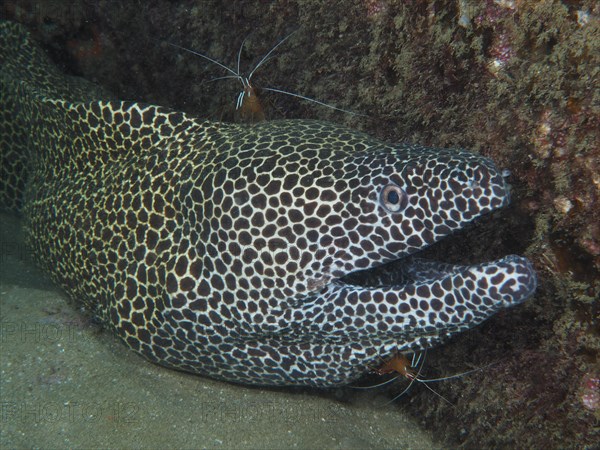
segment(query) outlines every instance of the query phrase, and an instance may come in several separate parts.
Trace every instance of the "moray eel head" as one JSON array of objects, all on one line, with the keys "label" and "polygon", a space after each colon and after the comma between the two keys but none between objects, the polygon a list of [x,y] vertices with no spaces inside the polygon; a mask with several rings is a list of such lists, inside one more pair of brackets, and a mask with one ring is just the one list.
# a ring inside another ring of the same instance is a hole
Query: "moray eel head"
[{"label": "moray eel head", "polygon": [[[330,385],[347,383],[361,374],[382,355],[393,351],[427,348],[450,335],[476,325],[504,307],[521,303],[535,291],[537,277],[526,259],[512,255],[497,261],[465,267],[422,260],[410,256],[476,219],[508,204],[510,194],[504,178],[490,160],[464,150],[434,149],[413,145],[389,145],[342,127],[314,121],[283,121],[264,124],[232,134],[216,153],[219,167],[214,176],[201,176],[195,189],[204,193],[190,194],[200,202],[204,219],[198,230],[210,232],[203,237],[200,251],[216,257],[204,266],[215,266],[219,276],[204,275],[202,294],[231,300],[230,327],[219,325],[218,332],[244,341],[244,354],[273,362],[273,368],[263,363],[261,382]],[[244,334],[235,322],[235,315],[242,318]],[[214,203],[207,212],[204,199],[209,196]],[[402,260],[391,270],[386,263]]]}]

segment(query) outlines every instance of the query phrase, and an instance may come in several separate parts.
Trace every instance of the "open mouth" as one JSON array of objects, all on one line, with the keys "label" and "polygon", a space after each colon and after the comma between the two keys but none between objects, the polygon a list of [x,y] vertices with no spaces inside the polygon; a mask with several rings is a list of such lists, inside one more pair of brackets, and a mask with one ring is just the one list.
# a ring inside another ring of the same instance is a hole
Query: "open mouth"
[{"label": "open mouth", "polygon": [[[484,227],[482,232],[477,231],[477,221],[469,224],[459,232],[409,256],[405,256],[378,266],[352,272],[337,280],[341,285],[352,286],[360,290],[379,290],[383,292],[395,292],[417,298],[423,296],[430,303],[435,297],[443,301],[454,298],[459,302],[463,299],[466,306],[475,309],[481,304],[500,306],[509,306],[521,303],[533,294],[537,286],[537,277],[531,262],[522,257],[511,255],[476,264],[440,262],[434,259],[444,255],[450,255],[450,259],[461,253],[470,253],[465,247],[464,241],[476,243],[487,234]],[[508,204],[508,189],[503,205]],[[472,253],[478,253],[475,246]]]},{"label": "open mouth", "polygon": [[525,258],[513,254],[497,260],[473,265],[460,265],[436,262],[414,257],[403,258],[378,267],[349,274],[337,280],[334,289],[351,308],[343,311],[354,311],[362,317],[361,323],[370,340],[376,335],[381,346],[375,354],[386,353],[400,349],[423,349],[440,342],[451,335],[471,328],[481,323],[499,311],[522,303],[534,293],[538,281],[532,264]]}]

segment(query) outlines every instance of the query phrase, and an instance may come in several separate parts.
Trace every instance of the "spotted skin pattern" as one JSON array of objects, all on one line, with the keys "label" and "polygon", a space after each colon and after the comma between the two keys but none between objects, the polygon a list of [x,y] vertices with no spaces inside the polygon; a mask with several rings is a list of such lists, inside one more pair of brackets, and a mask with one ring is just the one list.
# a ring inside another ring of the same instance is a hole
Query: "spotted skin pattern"
[{"label": "spotted skin pattern", "polygon": [[[18,24],[0,24],[1,84],[2,205],[23,212],[29,241],[40,264],[73,299],[86,305],[133,350],[164,366],[240,383],[263,385],[305,385],[323,387],[346,384],[358,378],[382,356],[399,350],[422,349],[482,322],[497,311],[524,301],[535,291],[536,276],[528,260],[515,256],[469,267],[430,262],[409,256],[509,202],[506,182],[490,160],[464,150],[432,149],[410,144],[390,145],[337,125],[313,121],[276,121],[253,126],[230,125],[199,120],[161,107],[114,100],[87,82],[61,74]],[[404,257],[402,269],[391,271],[372,269]]]}]

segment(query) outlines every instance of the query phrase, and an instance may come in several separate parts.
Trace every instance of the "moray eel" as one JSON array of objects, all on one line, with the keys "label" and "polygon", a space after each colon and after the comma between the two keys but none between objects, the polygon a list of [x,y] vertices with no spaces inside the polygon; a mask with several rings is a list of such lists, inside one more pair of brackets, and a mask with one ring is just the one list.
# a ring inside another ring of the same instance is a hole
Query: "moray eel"
[{"label": "moray eel", "polygon": [[[25,219],[28,241],[42,268],[76,301],[84,304],[136,352],[160,365],[234,382],[259,385],[337,386],[355,381],[385,354],[427,348],[454,334],[472,328],[500,310],[521,303],[535,291],[536,275],[529,261],[517,255],[468,267],[438,263],[410,256],[483,215],[506,205],[510,198],[504,178],[491,161],[465,150],[435,149],[405,144],[391,145],[338,125],[306,120],[276,121],[250,126],[209,122],[158,106],[119,101],[84,80],[63,75],[40,50],[21,26],[3,22],[0,28],[1,90],[2,201],[4,208],[20,210]],[[378,266],[402,259],[399,269],[376,272]]]}]

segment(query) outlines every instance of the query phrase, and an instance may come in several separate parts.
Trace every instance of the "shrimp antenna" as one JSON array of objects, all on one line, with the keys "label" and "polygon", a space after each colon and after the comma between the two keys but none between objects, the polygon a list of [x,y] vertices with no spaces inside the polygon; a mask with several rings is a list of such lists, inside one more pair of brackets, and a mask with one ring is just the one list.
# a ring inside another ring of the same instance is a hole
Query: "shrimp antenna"
[{"label": "shrimp antenna", "polygon": [[224,76],[212,78],[208,80],[201,83],[201,84],[205,84],[220,80],[227,79],[239,79],[239,77],[237,76],[230,75],[226,75]]},{"label": "shrimp antenna", "polygon": [[437,378],[429,379],[422,379],[421,381],[428,383],[433,382],[445,381],[446,380],[460,377],[479,371],[483,370],[495,364],[497,362],[493,362],[484,366],[473,369],[460,373],[449,376]]},{"label": "shrimp antenna", "polygon": [[[253,74],[261,65],[267,61],[272,53],[281,45],[294,34],[298,31],[296,30],[295,30],[289,34],[281,40],[266,54],[263,57],[256,65],[252,70],[247,78],[250,80]],[[238,59],[238,63],[239,65],[239,60]],[[238,72],[239,70],[239,66],[238,67]]]},{"label": "shrimp antenna", "polygon": [[237,73],[239,77],[240,71],[240,66],[241,54],[246,41],[250,35],[249,33],[248,37],[247,35],[242,42],[238,51],[237,60]]},{"label": "shrimp antenna", "polygon": [[358,113],[354,111],[349,110],[333,106],[329,104],[298,94],[274,88],[261,87],[262,90],[270,91],[288,95],[299,98],[306,101],[312,102],[331,109],[347,113],[352,115],[361,116],[367,116],[364,114]]},{"label": "shrimp antenna", "polygon": [[396,376],[391,378],[381,383],[373,385],[367,386],[348,386],[353,389],[367,390],[376,388],[381,387],[393,382],[394,381],[401,377],[403,375],[398,375]]},{"label": "shrimp antenna", "polygon": [[235,78],[242,78],[239,74],[232,69],[220,62],[204,54],[200,53],[179,45],[169,42],[165,41],[167,44],[179,49],[183,50],[200,57],[205,59],[217,65],[231,73]]},{"label": "shrimp antenna", "polygon": [[417,380],[420,381],[423,385],[424,383],[425,387],[435,394],[437,396],[443,400],[447,403],[454,408],[456,408],[457,407],[443,396],[434,390],[434,389],[427,385],[427,383],[421,380]]}]

